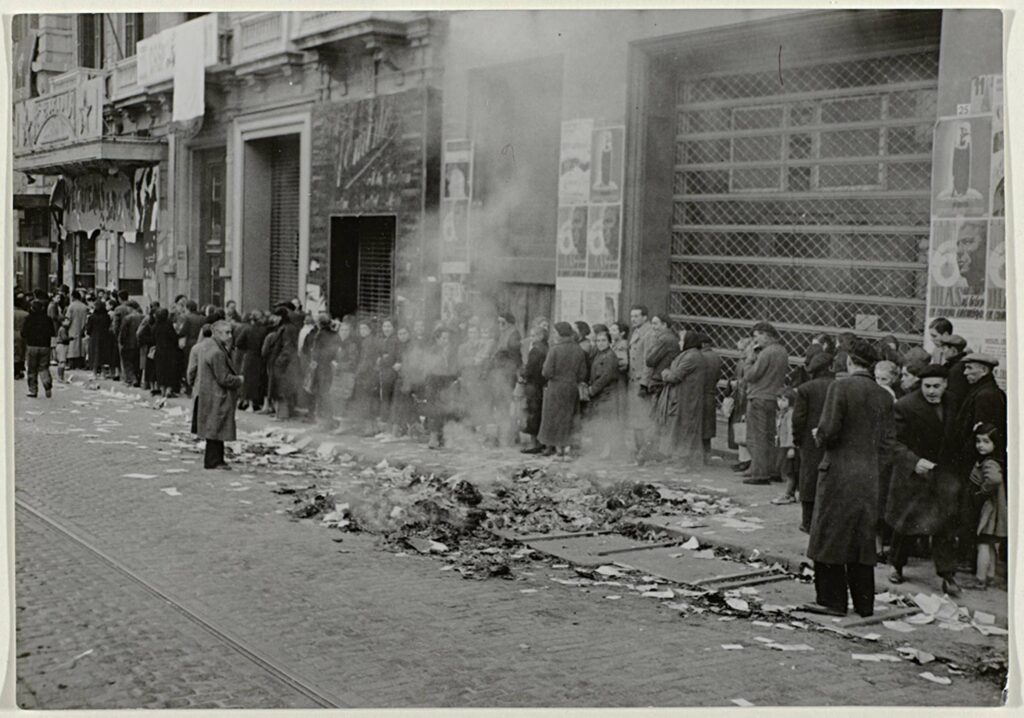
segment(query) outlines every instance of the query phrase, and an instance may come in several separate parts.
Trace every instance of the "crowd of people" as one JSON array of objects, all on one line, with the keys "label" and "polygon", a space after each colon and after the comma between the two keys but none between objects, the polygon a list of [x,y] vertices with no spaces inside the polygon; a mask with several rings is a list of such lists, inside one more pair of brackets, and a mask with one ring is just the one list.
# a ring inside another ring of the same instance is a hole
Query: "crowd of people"
[{"label": "crowd of people", "polygon": [[720,416],[726,421],[728,446],[740,453],[734,468],[745,484],[782,484],[774,505],[801,504],[799,529],[810,536],[808,555],[816,561],[817,609],[845,613],[847,589],[858,613],[869,612],[874,573],[864,568],[889,559],[892,583],[901,583],[908,556],[930,553],[947,593],[958,595],[957,569],[974,573],[966,586],[981,589],[992,580],[997,559],[1006,557],[1006,397],[992,375],[999,360],[971,350],[946,319],[934,319],[928,332],[936,354],[886,338],[872,343],[851,333],[815,336],[800,361],[792,361],[773,324],[759,321],[739,343],[734,377],[723,378],[723,359],[707,334],[685,330],[639,304],[630,309],[628,325],[533,321],[525,342],[511,313],[491,321],[470,315],[428,328],[423,319],[400,325],[391,319],[304,313],[298,300],[241,315],[234,303],[202,307],[180,295],[169,308],[153,302],[144,310],[125,293],[69,291],[63,286],[54,295],[15,296],[16,373],[27,372],[29,396],[37,396],[39,378],[50,397],[52,349],[60,381],[77,368],[167,397],[198,392],[193,428],[214,443],[207,467],[224,466],[222,437],[234,438],[234,411],[249,410],[367,435],[413,436],[439,448],[455,425],[475,433],[485,442],[570,461],[584,449],[604,457],[629,453],[638,464],[659,460],[682,472],[710,462]]}]

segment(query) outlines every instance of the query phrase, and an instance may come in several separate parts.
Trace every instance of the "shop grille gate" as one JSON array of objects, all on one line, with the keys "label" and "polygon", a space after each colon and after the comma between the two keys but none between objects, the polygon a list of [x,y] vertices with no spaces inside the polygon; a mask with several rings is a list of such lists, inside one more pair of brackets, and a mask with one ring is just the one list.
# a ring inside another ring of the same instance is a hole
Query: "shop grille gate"
[{"label": "shop grille gate", "polygon": [[937,111],[938,48],[930,48],[784,69],[782,85],[778,71],[685,78],[678,83],[670,311],[686,328],[706,332],[726,357],[726,375],[732,376],[736,342],[760,319],[774,323],[793,361],[803,354],[815,333],[849,331],[876,338],[891,334],[907,344],[919,343],[924,324],[930,203],[932,133]]},{"label": "shop grille gate", "polygon": [[392,310],[394,277],[393,272],[393,250],[394,240],[390,233],[369,232],[360,238],[358,258],[358,315],[381,318],[390,316]]},{"label": "shop grille gate", "polygon": [[271,251],[270,274],[270,306],[299,297],[298,275],[299,255],[299,209],[300,161],[296,141],[294,146],[282,143],[274,150],[271,163],[271,213],[270,226]]}]

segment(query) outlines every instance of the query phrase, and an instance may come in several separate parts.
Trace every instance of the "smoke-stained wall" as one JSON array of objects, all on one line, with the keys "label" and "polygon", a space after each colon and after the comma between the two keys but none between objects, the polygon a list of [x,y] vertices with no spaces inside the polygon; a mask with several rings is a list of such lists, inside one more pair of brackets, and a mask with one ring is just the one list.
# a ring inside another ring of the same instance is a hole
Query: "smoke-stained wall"
[{"label": "smoke-stained wall", "polygon": [[[331,291],[331,216],[392,215],[396,218],[395,257],[395,296],[398,304],[417,308],[425,280],[436,273],[436,239],[429,215],[438,199],[428,197],[428,184],[436,193],[438,156],[437,119],[439,98],[436,92],[422,87],[399,93],[359,100],[323,103],[315,106],[312,113],[312,138],[310,266],[307,283],[319,285],[328,297]],[[398,312],[409,311],[399,305]]]},{"label": "smoke-stained wall", "polygon": [[[556,239],[558,235],[559,145],[562,122],[577,120],[590,121],[595,129],[625,127],[629,115],[631,43],[735,24],[744,24],[794,11],[564,11],[459,12],[450,14],[444,54],[444,140],[473,140],[475,179],[493,179],[483,194],[474,183],[470,227],[471,274],[460,279],[484,295],[501,296],[505,290],[493,284],[512,283],[538,289],[556,284]],[[480,123],[496,112],[493,83],[501,80],[508,96],[502,100],[537,128],[507,143],[495,142],[491,128]],[[623,238],[629,235],[620,227],[628,212],[621,211],[618,230]],[[667,292],[668,262],[660,264]],[[550,304],[551,296],[536,301]]]}]

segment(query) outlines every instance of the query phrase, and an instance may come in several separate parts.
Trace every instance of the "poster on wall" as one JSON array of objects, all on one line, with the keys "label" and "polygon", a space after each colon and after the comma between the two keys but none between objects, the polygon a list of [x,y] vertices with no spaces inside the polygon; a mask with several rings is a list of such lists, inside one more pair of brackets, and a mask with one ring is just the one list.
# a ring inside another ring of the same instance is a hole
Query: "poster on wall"
[{"label": "poster on wall", "polygon": [[587,233],[587,276],[595,278],[618,278],[620,273],[621,228],[621,204],[597,205],[593,204],[588,206]]},{"label": "poster on wall", "polygon": [[1004,221],[994,219],[989,221],[987,262],[986,269],[986,304],[985,319],[991,321],[1006,322],[1006,262],[1005,229]]},{"label": "poster on wall", "polygon": [[593,121],[588,118],[562,122],[559,174],[559,205],[569,205],[586,204],[590,199],[591,167],[591,155],[593,139]]},{"label": "poster on wall", "polygon": [[986,220],[964,219],[935,219],[932,223],[932,242],[929,260],[929,305],[936,314],[951,319],[983,319],[985,313],[988,224]]},{"label": "poster on wall", "polygon": [[443,272],[447,274],[465,274],[469,273],[468,248],[468,229],[469,199],[454,200],[446,200],[441,202],[442,254]]},{"label": "poster on wall", "polygon": [[971,116],[941,119],[937,122],[934,135],[932,192],[932,212],[935,217],[984,216],[988,214],[990,202],[989,191],[992,153],[990,144],[992,133],[992,116]]},{"label": "poster on wall", "polygon": [[994,217],[1005,216],[1005,162],[1004,157],[1005,131],[1002,105],[999,105],[993,117],[992,134],[992,148],[990,178],[990,214]]},{"label": "poster on wall", "polygon": [[556,278],[556,321],[564,321],[573,322],[581,319],[592,325],[598,323],[608,324],[618,319],[618,306],[621,289],[620,279],[597,279],[578,277]]},{"label": "poster on wall", "polygon": [[587,272],[588,217],[588,210],[587,205],[559,206],[558,217],[556,259],[556,277],[584,277]]},{"label": "poster on wall", "polygon": [[473,156],[471,140],[450,140],[445,143],[444,164],[444,173],[443,199],[469,199],[472,195],[472,162]]},{"label": "poster on wall", "polygon": [[589,201],[593,203],[621,203],[624,165],[624,143],[625,127],[596,128],[593,132],[593,141],[591,155],[591,164]]},{"label": "poster on wall", "polygon": [[442,282],[441,293],[441,320],[447,324],[454,324],[458,317],[459,308],[466,300],[465,285],[460,282]]}]

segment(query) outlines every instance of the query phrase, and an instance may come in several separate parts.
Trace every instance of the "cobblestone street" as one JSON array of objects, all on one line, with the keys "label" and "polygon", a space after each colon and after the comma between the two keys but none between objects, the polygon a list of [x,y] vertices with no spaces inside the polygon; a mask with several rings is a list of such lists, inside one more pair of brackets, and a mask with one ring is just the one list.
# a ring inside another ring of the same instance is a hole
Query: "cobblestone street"
[{"label": "cobblestone street", "polygon": [[[724,621],[712,614],[683,616],[659,602],[624,591],[620,600],[551,581],[550,562],[536,561],[512,580],[467,581],[432,558],[384,551],[373,535],[334,533],[287,516],[288,497],[275,495],[266,482],[282,478],[267,470],[238,465],[233,472],[203,471],[196,456],[164,454],[170,432],[187,430],[188,411],[170,421],[166,412],[77,385],[57,384],[52,400],[27,399],[19,383],[16,395],[16,521],[18,704],[26,708],[316,708],[311,692],[340,707],[477,706],[684,706],[781,705],[997,705],[1001,688],[993,681],[947,671],[946,665],[855,661],[850,654],[893,653],[884,647],[809,630],[773,630],[743,619]],[[805,644],[812,650],[769,651],[761,637]],[[953,681],[941,686],[919,676],[925,670]],[[256,418],[240,417],[240,429],[252,430]],[[130,391],[103,381],[103,389]],[[190,407],[184,398],[167,405]]]}]

